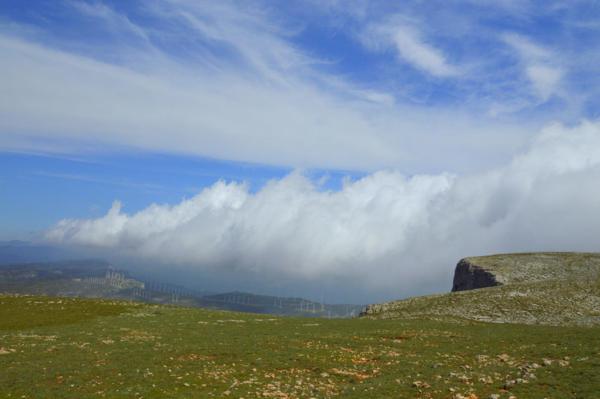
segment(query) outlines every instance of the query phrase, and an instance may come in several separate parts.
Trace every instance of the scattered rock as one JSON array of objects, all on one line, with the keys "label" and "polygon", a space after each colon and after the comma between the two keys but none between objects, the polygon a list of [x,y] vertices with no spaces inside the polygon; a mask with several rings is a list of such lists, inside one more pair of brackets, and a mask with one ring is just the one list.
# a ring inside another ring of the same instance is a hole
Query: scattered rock
[{"label": "scattered rock", "polygon": [[552,360],[544,358],[542,361],[543,365],[546,366],[551,366],[553,362],[552,361]]},{"label": "scattered rock", "polygon": [[504,382],[503,388],[506,390],[508,390],[515,385],[516,385],[517,381],[515,380],[508,380]]},{"label": "scattered rock", "polygon": [[510,356],[508,354],[504,353],[502,354],[497,356],[500,361],[504,362],[508,362],[510,360]]},{"label": "scattered rock", "polygon": [[16,351],[15,349],[0,347],[0,355],[4,355],[14,353]]},{"label": "scattered rock", "polygon": [[486,377],[481,377],[479,378],[479,382],[486,384],[493,384],[493,378],[490,376],[484,376]]},{"label": "scattered rock", "polygon": [[427,383],[422,381],[416,380],[418,381],[414,381],[412,385],[417,388],[430,388],[430,385]]}]

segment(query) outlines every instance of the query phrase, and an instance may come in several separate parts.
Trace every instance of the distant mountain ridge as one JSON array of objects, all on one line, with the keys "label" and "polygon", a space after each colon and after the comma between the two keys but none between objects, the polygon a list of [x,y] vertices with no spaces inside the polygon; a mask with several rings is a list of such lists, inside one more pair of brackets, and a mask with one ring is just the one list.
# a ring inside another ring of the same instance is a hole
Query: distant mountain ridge
[{"label": "distant mountain ridge", "polygon": [[162,304],[169,304],[225,310],[293,316],[328,317],[352,317],[358,315],[364,306],[347,304],[326,304],[295,297],[282,297],[256,294],[238,291],[223,293],[214,293],[193,289],[158,281],[143,281],[130,276],[127,271],[118,269],[106,261],[93,259],[55,262],[33,262],[17,264],[0,265],[0,293],[25,294],[97,298],[112,298]]},{"label": "distant mountain ridge", "polygon": [[415,317],[448,318],[460,318],[490,322],[560,325],[600,325],[600,254],[592,253],[521,253],[465,258],[457,263],[451,293],[412,298],[380,304],[368,305],[361,316],[375,318],[408,318]]},{"label": "distant mountain ridge", "polygon": [[233,292],[203,296],[200,303],[205,307],[259,313],[266,313],[280,315],[290,315],[316,317],[352,317],[357,316],[364,307],[363,305],[341,304],[327,304],[296,297],[283,297],[263,295],[235,291]]}]

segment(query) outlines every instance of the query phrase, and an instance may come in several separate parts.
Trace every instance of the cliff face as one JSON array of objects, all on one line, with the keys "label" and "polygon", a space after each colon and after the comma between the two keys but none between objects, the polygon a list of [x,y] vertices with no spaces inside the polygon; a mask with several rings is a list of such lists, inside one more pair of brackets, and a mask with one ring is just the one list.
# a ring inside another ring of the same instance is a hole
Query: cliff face
[{"label": "cliff face", "polygon": [[467,258],[460,260],[457,265],[455,271],[453,283],[452,292],[469,290],[495,286],[502,284],[492,272],[480,266],[474,264]]}]

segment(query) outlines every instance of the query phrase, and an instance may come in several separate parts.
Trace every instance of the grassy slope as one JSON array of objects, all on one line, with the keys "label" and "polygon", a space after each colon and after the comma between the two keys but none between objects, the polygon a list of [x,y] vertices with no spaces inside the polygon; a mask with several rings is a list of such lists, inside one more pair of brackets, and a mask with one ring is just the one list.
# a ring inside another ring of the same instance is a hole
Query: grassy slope
[{"label": "grassy slope", "polygon": [[419,297],[368,306],[367,316],[374,318],[393,318],[430,317],[451,319],[460,318],[501,323],[516,323],[558,325],[600,325],[600,254],[582,253],[529,253],[525,254],[509,254],[467,258],[472,264],[483,267],[498,276],[505,285],[480,289]]},{"label": "grassy slope", "polygon": [[[415,319],[403,320],[372,320],[368,319],[334,320],[285,318],[108,301],[57,298],[0,296],[0,397],[36,398],[129,397],[159,398],[262,397],[292,398],[317,397],[371,398],[401,397],[450,398],[456,393],[475,393],[480,399],[497,392],[505,399],[512,393],[519,398],[595,398],[600,390],[600,328],[500,325],[455,319],[450,322]],[[510,393],[501,388],[508,382]]]},{"label": "grassy slope", "polygon": [[554,280],[529,283],[520,283],[482,289],[419,297],[370,306],[368,310],[370,317],[387,319],[394,318],[434,317],[440,319],[460,318],[501,323],[516,323],[558,325],[600,325],[600,280],[593,281],[573,280]]}]

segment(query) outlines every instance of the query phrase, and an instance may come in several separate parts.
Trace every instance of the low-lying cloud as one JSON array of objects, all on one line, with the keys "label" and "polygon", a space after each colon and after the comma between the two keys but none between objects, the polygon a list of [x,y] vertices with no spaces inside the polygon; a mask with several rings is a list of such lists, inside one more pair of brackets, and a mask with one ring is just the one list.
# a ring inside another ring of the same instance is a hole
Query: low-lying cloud
[{"label": "low-lying cloud", "polygon": [[465,176],[445,174],[407,176],[393,170],[379,171],[354,181],[346,181],[340,190],[331,190],[297,172],[270,182],[255,193],[241,182],[219,182],[176,205],[152,205],[134,214],[122,213],[119,201],[102,217],[95,219],[64,219],[48,231],[45,237],[52,242],[90,246],[147,260],[161,261],[174,267],[208,270],[223,270],[267,276],[282,276],[303,283],[322,281],[352,281],[375,300],[449,289],[453,265],[460,257],[510,251],[567,250],[598,251],[600,244],[600,123],[585,122],[572,128],[557,125],[546,128],[532,144],[530,149],[501,168]]}]

